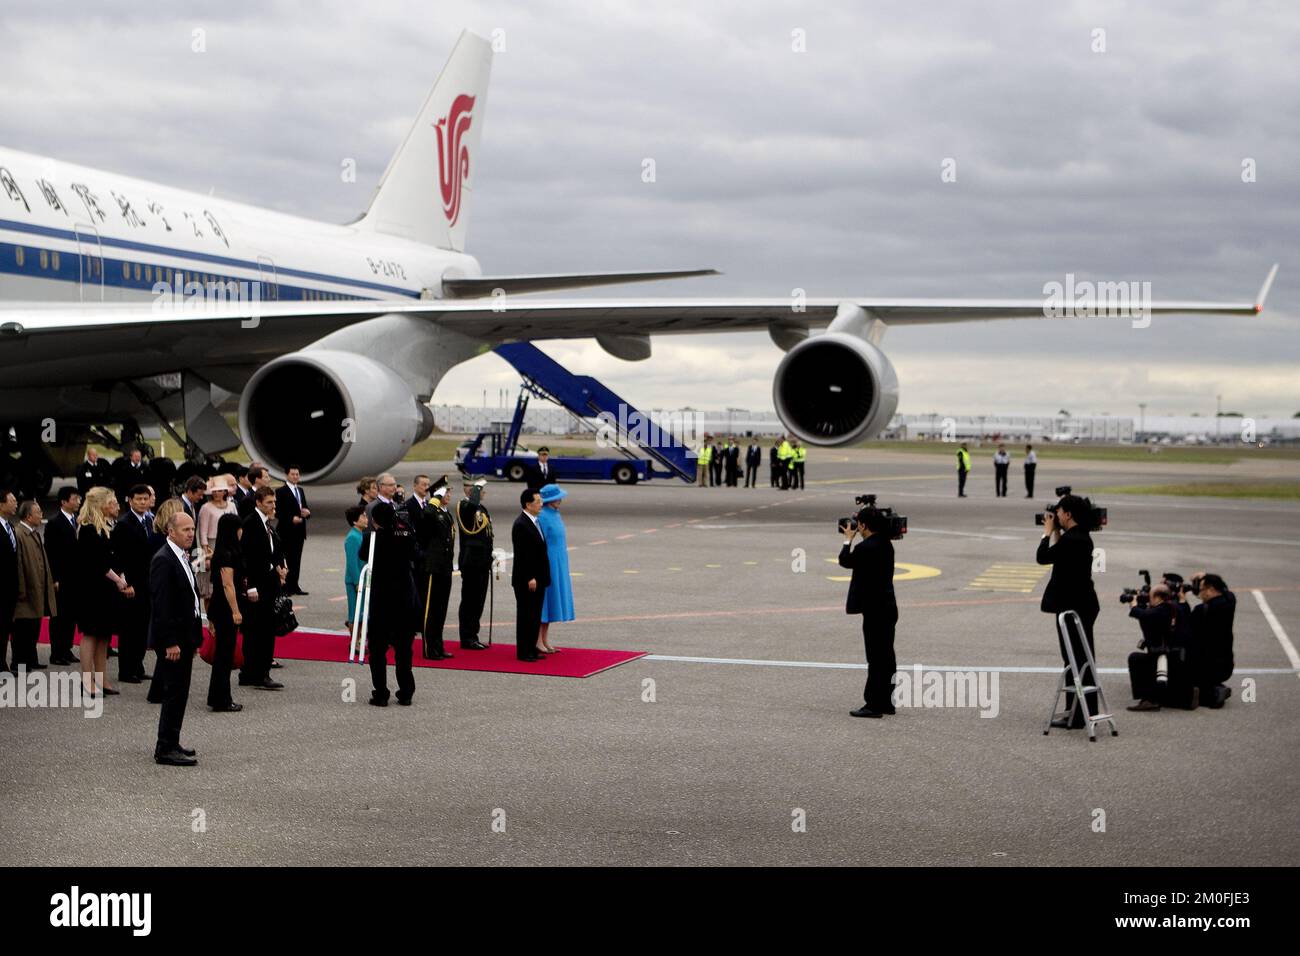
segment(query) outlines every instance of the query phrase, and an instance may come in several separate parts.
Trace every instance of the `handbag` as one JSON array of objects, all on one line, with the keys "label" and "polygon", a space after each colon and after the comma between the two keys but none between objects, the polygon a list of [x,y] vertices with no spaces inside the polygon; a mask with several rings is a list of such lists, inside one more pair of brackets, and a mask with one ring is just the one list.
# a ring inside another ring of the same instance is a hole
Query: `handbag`
[{"label": "handbag", "polygon": [[[216,653],[216,639],[215,630],[210,624],[205,630],[199,653],[201,660],[210,665],[214,664]],[[232,669],[242,669],[244,665],[242,646],[242,634],[237,630],[232,661]]]},{"label": "handbag", "polygon": [[282,595],[276,598],[273,607],[272,618],[273,632],[276,637],[282,637],[296,630],[299,624],[293,609],[293,603],[290,595]]}]

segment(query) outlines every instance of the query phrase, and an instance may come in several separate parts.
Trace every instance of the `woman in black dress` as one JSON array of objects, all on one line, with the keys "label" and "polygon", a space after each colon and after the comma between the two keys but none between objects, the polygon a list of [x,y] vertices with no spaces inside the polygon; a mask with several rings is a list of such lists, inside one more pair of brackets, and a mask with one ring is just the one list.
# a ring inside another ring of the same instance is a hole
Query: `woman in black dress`
[{"label": "woman in black dress", "polygon": [[77,624],[82,633],[80,661],[85,692],[93,696],[98,689],[106,696],[120,693],[106,684],[108,648],[119,621],[118,608],[123,597],[134,597],[134,590],[115,567],[110,535],[112,524],[120,512],[120,505],[112,489],[95,487],[88,490],[78,518],[76,561]]},{"label": "woman in black dress", "polygon": [[241,521],[236,514],[228,513],[219,518],[210,566],[212,594],[208,609],[208,623],[215,637],[215,648],[207,704],[215,712],[239,712],[243,707],[231,699],[230,680],[237,630],[243,623],[243,609],[247,603],[247,584],[240,542],[242,535]]}]

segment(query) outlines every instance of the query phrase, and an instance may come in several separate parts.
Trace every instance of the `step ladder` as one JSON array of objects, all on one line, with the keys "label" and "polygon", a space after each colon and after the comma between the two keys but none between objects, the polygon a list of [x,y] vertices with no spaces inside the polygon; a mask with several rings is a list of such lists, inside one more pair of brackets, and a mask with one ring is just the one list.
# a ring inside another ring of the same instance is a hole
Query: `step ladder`
[{"label": "step ladder", "polygon": [[[1074,694],[1073,705],[1065,715],[1067,725],[1072,724],[1079,709],[1082,711],[1090,742],[1096,742],[1096,726],[1104,722],[1109,724],[1112,737],[1119,735],[1101,688],[1095,661],[1084,631],[1081,619],[1075,610],[1060,613],[1057,617],[1058,629],[1068,661],[1068,668],[1061,675],[1043,733],[1048,736],[1063,693],[1068,698],[1070,693]],[[1095,683],[1084,684],[1069,632],[1071,621],[1080,637],[1079,643],[1083,650],[1087,670]],[[1095,691],[1100,712],[1094,715],[1089,711],[1085,695]]]}]

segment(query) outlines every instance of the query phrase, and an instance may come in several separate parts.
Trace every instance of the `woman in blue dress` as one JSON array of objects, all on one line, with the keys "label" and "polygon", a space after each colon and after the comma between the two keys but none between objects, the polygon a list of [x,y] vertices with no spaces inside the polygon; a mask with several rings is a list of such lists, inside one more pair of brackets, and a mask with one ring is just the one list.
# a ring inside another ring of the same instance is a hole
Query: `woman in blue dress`
[{"label": "woman in blue dress", "polygon": [[359,505],[348,509],[345,513],[346,520],[351,527],[344,540],[345,572],[345,591],[347,599],[347,614],[346,627],[350,632],[355,618],[360,574],[364,560],[361,551],[363,533],[368,525],[367,516],[364,508]]},{"label": "woman in blue dress", "polygon": [[560,515],[559,503],[568,494],[555,483],[544,485],[540,490],[543,505],[538,522],[546,541],[551,581],[545,593],[538,639],[538,649],[545,653],[555,653],[557,649],[550,644],[548,637],[549,625],[554,622],[571,621],[575,618],[567,548],[567,538],[563,521]]}]

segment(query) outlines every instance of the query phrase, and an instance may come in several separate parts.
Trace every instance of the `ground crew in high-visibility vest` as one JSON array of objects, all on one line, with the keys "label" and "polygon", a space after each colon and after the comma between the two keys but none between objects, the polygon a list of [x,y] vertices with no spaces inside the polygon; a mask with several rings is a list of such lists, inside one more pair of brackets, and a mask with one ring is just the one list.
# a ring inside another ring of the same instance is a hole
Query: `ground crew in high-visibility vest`
[{"label": "ground crew in high-visibility vest", "polygon": [[805,487],[805,465],[807,453],[807,449],[796,440],[794,444],[792,458],[792,486],[802,489]]},{"label": "ground crew in high-visibility vest", "polygon": [[790,480],[790,467],[793,456],[793,449],[789,441],[783,435],[778,451],[778,458],[780,465],[780,480],[782,489],[788,489]]},{"label": "ground crew in high-visibility vest", "polygon": [[967,476],[971,468],[971,460],[966,443],[962,443],[957,453],[958,485],[958,497],[966,497],[964,490]]},{"label": "ground crew in high-visibility vest", "polygon": [[709,443],[709,436],[706,435],[704,441],[699,447],[697,451],[697,482],[700,487],[705,487],[709,472],[712,453],[712,449]]}]

